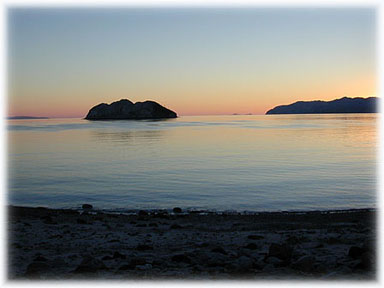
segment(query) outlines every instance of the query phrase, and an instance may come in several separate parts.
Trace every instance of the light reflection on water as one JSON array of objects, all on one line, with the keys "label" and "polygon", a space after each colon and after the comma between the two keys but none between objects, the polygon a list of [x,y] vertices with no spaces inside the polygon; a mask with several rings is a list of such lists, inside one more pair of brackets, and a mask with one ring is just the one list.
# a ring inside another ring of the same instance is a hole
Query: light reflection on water
[{"label": "light reflection on water", "polygon": [[213,209],[260,210],[291,210],[353,208],[374,207],[376,202],[376,155],[377,135],[376,114],[326,114],[318,115],[188,116],[166,121],[107,121],[95,122],[79,119],[17,120],[9,121],[9,203],[20,205],[60,207],[76,207],[83,203],[88,202],[99,208],[171,208],[175,206]]}]

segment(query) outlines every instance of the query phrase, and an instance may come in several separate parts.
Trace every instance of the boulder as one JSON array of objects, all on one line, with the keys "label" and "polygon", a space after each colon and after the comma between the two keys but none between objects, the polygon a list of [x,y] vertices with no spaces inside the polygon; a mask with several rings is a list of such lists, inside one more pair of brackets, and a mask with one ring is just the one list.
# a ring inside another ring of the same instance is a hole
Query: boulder
[{"label": "boulder", "polygon": [[93,107],[89,111],[85,119],[90,120],[129,120],[152,119],[177,118],[177,114],[173,111],[172,111],[153,101],[138,102],[134,103],[126,99],[125,99],[108,104],[103,103]]}]

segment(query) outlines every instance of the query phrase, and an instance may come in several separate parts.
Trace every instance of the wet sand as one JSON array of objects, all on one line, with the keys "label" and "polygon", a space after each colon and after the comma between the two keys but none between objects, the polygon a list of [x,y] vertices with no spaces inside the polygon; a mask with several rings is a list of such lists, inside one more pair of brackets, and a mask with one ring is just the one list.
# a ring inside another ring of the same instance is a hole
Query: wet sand
[{"label": "wet sand", "polygon": [[162,210],[156,211],[138,211],[129,215],[107,213],[90,209],[70,210],[8,206],[8,279],[87,279],[91,280],[114,279],[198,279],[227,279],[272,280],[276,279],[293,280],[376,280],[376,211],[372,209],[348,210],[342,211],[284,212],[244,214],[236,213],[215,213],[200,211],[195,211],[176,213]]}]

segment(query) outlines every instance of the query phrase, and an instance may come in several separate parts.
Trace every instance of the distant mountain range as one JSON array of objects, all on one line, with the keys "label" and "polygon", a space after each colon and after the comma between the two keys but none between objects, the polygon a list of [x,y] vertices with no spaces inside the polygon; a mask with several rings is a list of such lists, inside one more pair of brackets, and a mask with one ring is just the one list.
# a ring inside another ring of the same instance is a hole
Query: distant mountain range
[{"label": "distant mountain range", "polygon": [[267,114],[310,114],[333,113],[378,113],[378,98],[376,97],[363,98],[359,97],[354,98],[345,97],[330,101],[299,101],[292,104],[287,105],[283,105],[277,106],[270,110],[265,113]]},{"label": "distant mountain range", "polygon": [[6,119],[13,120],[29,119],[50,119],[47,117],[42,117],[26,116],[11,116],[13,117],[9,117]]}]

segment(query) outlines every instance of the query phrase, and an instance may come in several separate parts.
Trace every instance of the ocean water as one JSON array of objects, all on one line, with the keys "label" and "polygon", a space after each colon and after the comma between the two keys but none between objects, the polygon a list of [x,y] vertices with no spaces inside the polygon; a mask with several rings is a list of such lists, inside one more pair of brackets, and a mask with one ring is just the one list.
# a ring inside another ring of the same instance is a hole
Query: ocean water
[{"label": "ocean water", "polygon": [[42,206],[57,208],[78,208],[84,203],[89,203],[100,209],[150,209],[179,207],[193,209],[252,211],[311,210],[343,209],[376,207],[377,118],[378,114],[325,114],[321,115],[270,115],[188,116],[162,121],[100,121],[95,122],[79,119],[8,120],[8,202],[13,205]]}]

